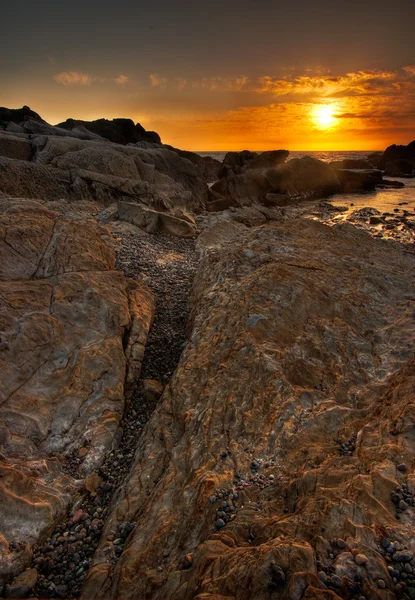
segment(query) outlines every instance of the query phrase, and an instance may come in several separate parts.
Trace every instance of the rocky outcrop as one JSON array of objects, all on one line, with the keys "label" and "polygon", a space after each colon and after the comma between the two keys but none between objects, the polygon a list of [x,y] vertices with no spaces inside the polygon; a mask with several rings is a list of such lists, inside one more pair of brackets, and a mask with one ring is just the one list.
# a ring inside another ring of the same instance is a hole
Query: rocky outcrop
[{"label": "rocky outcrop", "polygon": [[225,177],[231,174],[239,174],[251,169],[258,169],[273,168],[285,162],[290,152],[286,150],[280,150],[266,151],[262,153],[258,153],[245,150],[240,152],[229,152],[225,155],[219,175],[219,177]]},{"label": "rocky outcrop", "polygon": [[[348,224],[330,227],[311,221],[297,219],[253,229],[233,225],[230,237],[221,229],[216,238],[213,231],[199,244],[203,257],[193,289],[191,335],[179,365],[139,443],[130,477],[116,498],[83,593],[83,599],[225,599],[312,598],[316,600],[363,597],[381,600],[393,600],[401,573],[413,573],[415,548],[413,535],[415,478],[413,474],[415,385],[413,358],[414,256],[397,243],[377,240]],[[114,558],[114,535],[126,522],[136,524],[118,561]],[[400,579],[412,591],[411,574]],[[392,576],[390,564],[400,569]]]},{"label": "rocky outcrop", "polygon": [[277,194],[285,197],[285,201],[279,200],[279,205],[304,200],[328,196],[341,190],[341,183],[333,168],[326,164],[310,157],[305,157],[300,159],[294,159],[286,163],[273,168],[259,169],[249,169],[238,175],[230,175],[221,179],[212,186],[212,191],[217,195],[234,200],[244,200],[248,202],[264,202],[268,194]]},{"label": "rocky outcrop", "polygon": [[147,148],[131,145],[126,146],[101,140],[84,140],[68,137],[44,135],[32,136],[12,134],[0,132],[0,190],[7,195],[57,200],[62,198],[96,200],[106,205],[126,197],[161,210],[181,209],[198,213],[203,209],[207,200],[207,186],[192,162],[161,146]]},{"label": "rocky outcrop", "polygon": [[96,135],[118,144],[126,144],[144,141],[161,144],[160,136],[156,132],[150,131],[146,131],[139,123],[135,124],[131,119],[123,118],[119,118],[108,120],[104,118],[92,121],[88,121],[72,119],[68,119],[64,122],[58,124],[57,127],[70,131],[82,127]]},{"label": "rocky outcrop", "polygon": [[377,186],[382,185],[383,180],[381,171],[377,170],[349,170],[340,168],[336,168],[336,173],[341,183],[343,193],[355,193],[371,191],[375,190]]},{"label": "rocky outcrop", "polygon": [[391,176],[414,176],[415,168],[415,140],[406,146],[402,145],[393,145],[388,147],[380,158],[379,163],[380,168],[385,170],[386,175]]},{"label": "rocky outcrop", "polygon": [[221,162],[209,156],[202,156],[194,152],[181,150],[165,144],[162,146],[173,151],[183,158],[186,158],[194,164],[203,180],[209,183],[215,182],[219,177],[222,166]]},{"label": "rocky outcrop", "polygon": [[[68,219],[48,209],[38,200],[0,199],[0,368],[2,374],[0,388],[0,498],[2,506],[0,513],[0,587],[10,576],[18,574],[29,562],[33,545],[45,539],[81,494],[85,477],[95,472],[114,443],[124,411],[125,403],[139,374],[146,339],[153,313],[152,295],[145,284],[126,279],[121,272],[114,270],[115,256],[106,230],[89,219]],[[79,465],[77,478],[67,474],[72,456],[77,457]]]}]

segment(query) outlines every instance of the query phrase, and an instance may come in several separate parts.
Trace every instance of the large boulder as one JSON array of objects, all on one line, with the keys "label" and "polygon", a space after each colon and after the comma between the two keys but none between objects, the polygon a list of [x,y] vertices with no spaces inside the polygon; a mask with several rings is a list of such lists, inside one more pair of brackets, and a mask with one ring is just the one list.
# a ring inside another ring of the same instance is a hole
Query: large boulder
[{"label": "large boulder", "polygon": [[220,161],[209,156],[202,156],[193,152],[181,150],[165,144],[162,146],[175,152],[180,156],[189,160],[195,165],[202,179],[208,183],[212,183],[218,179],[223,164]]},{"label": "large boulder", "polygon": [[250,201],[257,201],[264,203],[268,194],[276,194],[285,196],[291,203],[309,199],[325,197],[340,191],[341,184],[335,170],[330,166],[323,162],[310,157],[291,160],[287,163],[281,164],[273,168],[259,169],[249,169],[238,175],[231,175],[221,179],[212,186],[212,191],[224,198],[230,198],[234,200],[246,199]]},{"label": "large boulder", "polygon": [[72,119],[68,119],[64,122],[58,124],[57,127],[66,130],[71,131],[80,127],[84,128],[96,135],[109,140],[114,143],[123,144],[134,143],[142,141],[146,141],[161,144],[160,136],[155,132],[151,131],[147,131],[138,123],[135,124],[131,119],[123,118],[119,118],[108,120],[103,118],[92,121],[88,121]]},{"label": "large boulder", "polygon": [[[85,477],[95,472],[114,443],[127,399],[139,374],[147,335],[153,315],[153,297],[145,284],[126,279],[122,273],[114,270],[115,254],[109,243],[108,232],[91,220],[66,218],[48,209],[39,201],[19,199],[0,199],[0,369],[2,374],[0,386],[0,575],[0,587],[10,576],[18,574],[29,562],[33,545],[43,542],[79,497]],[[77,477],[67,475],[69,462],[72,456],[80,457]]]},{"label": "large boulder", "polygon": [[225,177],[231,174],[237,174],[242,173],[250,169],[257,169],[272,168],[284,163],[289,155],[289,151],[285,150],[280,150],[266,151],[260,154],[245,150],[240,152],[229,152],[225,155],[219,175],[221,177]]},{"label": "large boulder", "polygon": [[373,191],[378,185],[382,184],[382,172],[378,170],[351,170],[339,168],[336,168],[336,173],[341,183],[343,193],[358,193],[362,192]]},{"label": "large boulder", "polygon": [[[406,481],[412,491],[404,494],[412,503],[413,486],[415,386],[413,355],[415,328],[413,317],[415,256],[397,243],[372,239],[370,235],[347,224],[329,227],[310,220],[297,220],[251,229],[233,227],[229,237],[222,231],[199,242],[202,259],[193,289],[191,335],[176,371],[140,439],[130,477],[113,501],[112,508],[82,596],[85,600],[137,598],[141,600],[211,598],[247,600],[277,598],[339,599],[349,597],[351,588],[368,598],[394,598],[390,590],[378,596],[379,585],[394,589],[379,539],[399,540],[407,561],[415,550],[412,506],[403,502],[398,521],[391,495]],[[118,560],[114,559],[114,533],[126,522],[137,523]]]},{"label": "large boulder", "polygon": [[196,226],[194,222],[191,218],[181,218],[177,216],[163,212],[157,211],[136,203],[121,201],[118,204],[118,215],[120,219],[136,225],[149,233],[156,233],[161,231],[177,237],[192,238],[196,236]]},{"label": "large boulder", "polygon": [[387,148],[381,157],[379,163],[380,168],[384,169],[386,174],[392,176],[413,176],[415,169],[415,140],[406,146],[402,145],[392,145]]}]

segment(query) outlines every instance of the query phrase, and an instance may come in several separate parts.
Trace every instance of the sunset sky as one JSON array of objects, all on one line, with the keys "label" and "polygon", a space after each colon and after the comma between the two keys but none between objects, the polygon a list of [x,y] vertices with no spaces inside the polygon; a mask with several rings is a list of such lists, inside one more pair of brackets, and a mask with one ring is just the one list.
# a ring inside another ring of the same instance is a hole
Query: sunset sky
[{"label": "sunset sky", "polygon": [[350,0],[343,2],[328,0],[208,0],[98,1],[16,0],[3,6],[0,27],[0,105],[15,108],[27,104],[53,125],[69,117],[87,119],[129,117],[160,134],[163,142],[191,150],[271,149],[284,147],[293,150],[382,149],[391,143],[408,143],[415,138],[415,0]]}]

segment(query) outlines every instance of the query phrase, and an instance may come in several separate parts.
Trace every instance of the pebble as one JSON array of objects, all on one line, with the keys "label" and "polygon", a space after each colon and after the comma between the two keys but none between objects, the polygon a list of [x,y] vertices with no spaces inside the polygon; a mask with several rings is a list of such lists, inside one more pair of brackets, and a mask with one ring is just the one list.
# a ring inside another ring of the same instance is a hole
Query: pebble
[{"label": "pebble", "polygon": [[360,566],[366,564],[368,560],[367,556],[359,553],[360,554],[356,554],[355,559],[356,564]]},{"label": "pebble", "polygon": [[331,576],[331,582],[333,586],[340,588],[342,585],[342,580],[339,576],[334,574],[334,575]]},{"label": "pebble", "polygon": [[328,579],[328,578],[327,574],[323,571],[319,571],[318,576],[318,577],[322,583],[326,583]]},{"label": "pebble", "polygon": [[224,520],[220,518],[216,520],[216,527],[219,529],[225,526],[225,524]]},{"label": "pebble", "polygon": [[406,472],[408,470],[406,464],[402,463],[397,466],[397,469],[401,472]]},{"label": "pebble", "polygon": [[382,579],[378,579],[377,582],[377,584],[380,589],[384,589],[386,588],[386,584],[384,580]]}]

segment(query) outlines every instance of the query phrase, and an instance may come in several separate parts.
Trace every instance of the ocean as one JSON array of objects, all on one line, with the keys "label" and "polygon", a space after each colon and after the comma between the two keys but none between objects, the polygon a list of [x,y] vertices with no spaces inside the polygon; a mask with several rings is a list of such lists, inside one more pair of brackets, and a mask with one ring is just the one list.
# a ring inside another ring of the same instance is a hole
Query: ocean
[{"label": "ocean", "polygon": [[[309,156],[325,162],[330,162],[338,160],[351,159],[365,159],[370,154],[374,152],[369,150],[367,151],[290,151],[288,159],[289,160],[293,158],[301,158],[305,156]],[[211,151],[202,151],[196,153],[202,156],[209,156],[222,162],[227,152]]]},{"label": "ocean", "polygon": [[[348,206],[350,211],[369,206],[377,209],[382,212],[392,212],[396,208],[404,208],[411,211],[415,210],[415,178],[408,179],[408,178],[403,179],[387,177],[387,179],[399,181],[403,182],[406,187],[398,189],[379,189],[371,192],[354,194],[339,194],[332,197],[329,200],[332,204]],[[375,151],[290,151],[288,159],[310,156],[319,160],[326,162],[348,159],[364,159]],[[205,151],[207,152],[197,152],[202,156],[210,156],[222,162],[226,152]]]}]

